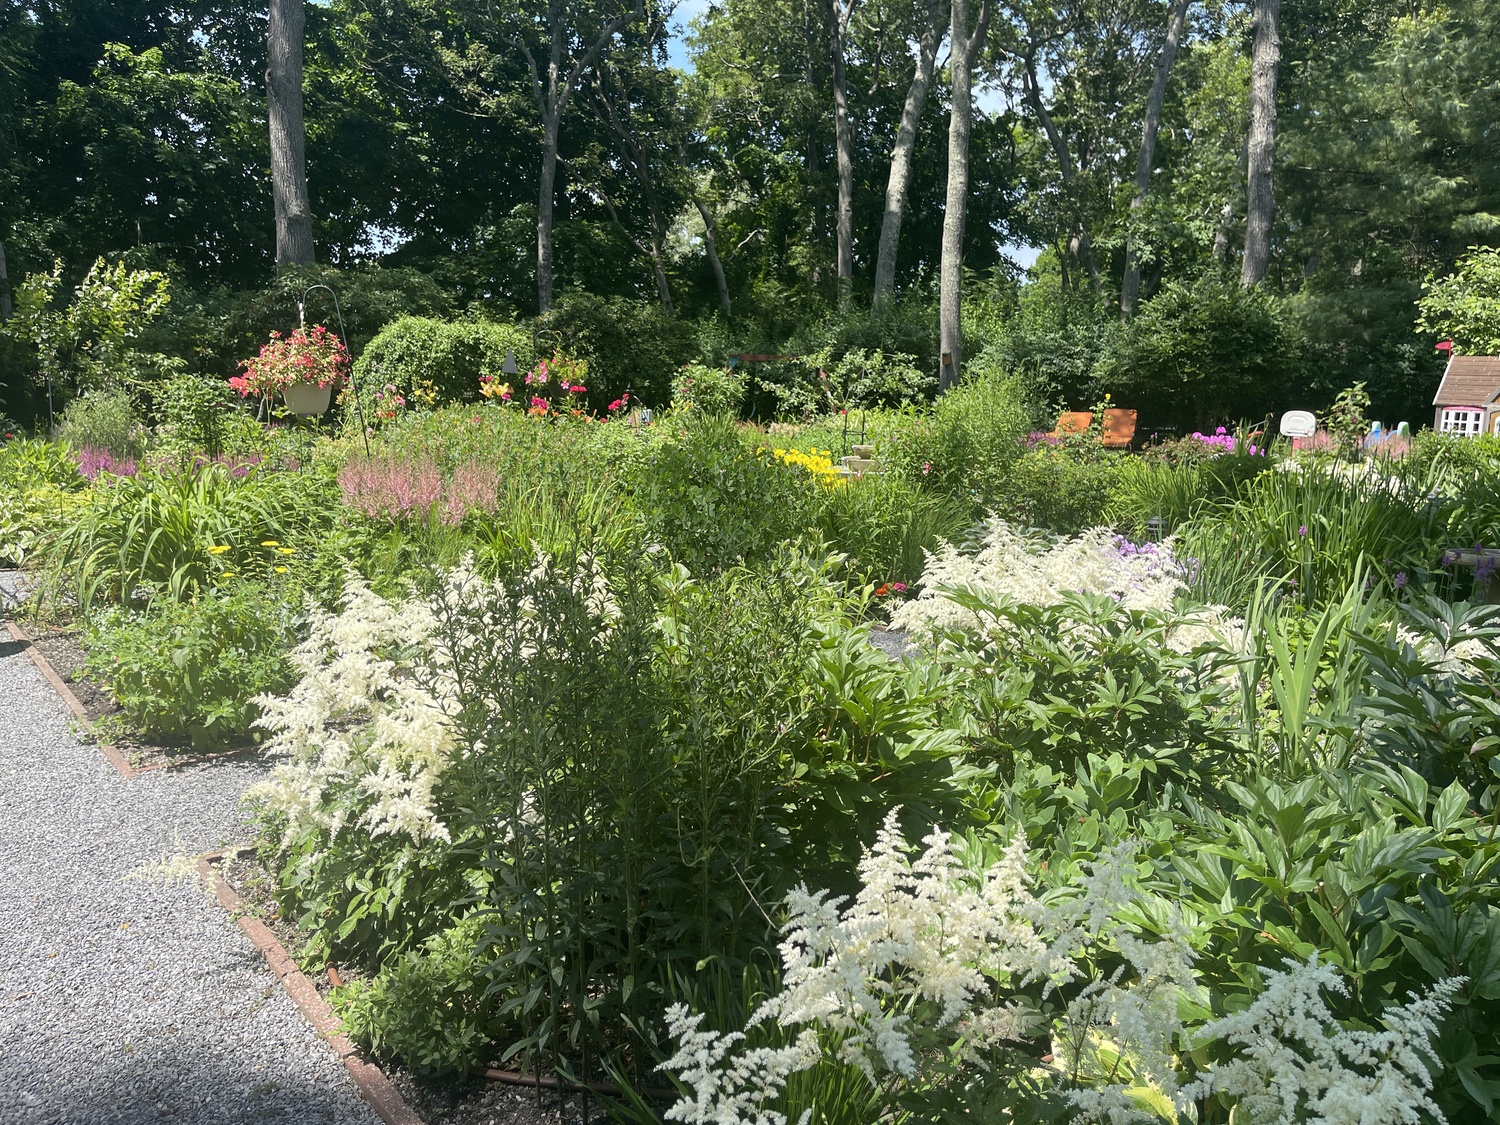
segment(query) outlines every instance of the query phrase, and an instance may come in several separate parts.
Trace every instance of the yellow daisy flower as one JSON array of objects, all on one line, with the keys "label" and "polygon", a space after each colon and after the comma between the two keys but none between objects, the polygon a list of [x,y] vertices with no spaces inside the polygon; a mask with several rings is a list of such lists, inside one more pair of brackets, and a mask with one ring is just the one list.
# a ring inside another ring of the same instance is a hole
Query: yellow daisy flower
[{"label": "yellow daisy flower", "polygon": [[288,572],[288,568],[284,566],[278,566],[274,568],[274,572],[279,574],[283,574]]},{"label": "yellow daisy flower", "polygon": [[264,547],[274,548],[279,546],[279,541],[269,540],[267,541],[262,541],[260,545]]},{"label": "yellow daisy flower", "polygon": [[208,548],[208,552],[212,555],[221,555],[226,553],[231,550],[231,547],[227,545],[216,545]]}]

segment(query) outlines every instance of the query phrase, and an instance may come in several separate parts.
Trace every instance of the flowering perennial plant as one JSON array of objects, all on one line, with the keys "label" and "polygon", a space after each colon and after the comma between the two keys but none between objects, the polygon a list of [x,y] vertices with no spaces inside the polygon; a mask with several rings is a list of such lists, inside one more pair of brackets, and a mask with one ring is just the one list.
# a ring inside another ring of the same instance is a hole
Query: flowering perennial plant
[{"label": "flowering perennial plant", "polygon": [[[585,383],[588,372],[587,360],[570,357],[559,351],[555,351],[551,357],[541,359],[523,379],[529,400],[527,413],[541,417],[556,413],[582,413],[582,397],[588,389]],[[502,393],[501,399],[508,402],[508,397]]]},{"label": "flowering perennial plant", "polygon": [[271,398],[293,385],[301,383],[338,387],[347,379],[350,366],[348,351],[342,341],[324,326],[316,325],[309,331],[299,327],[288,338],[272,331],[271,341],[262,347],[257,357],[242,362],[243,373],[229,380],[230,386],[243,397]]},{"label": "flowering perennial plant", "polygon": [[[1267,986],[1247,1010],[1190,1030],[1181,1017],[1204,1003],[1185,921],[1174,908],[1136,888],[1137,844],[1129,840],[1106,850],[1066,885],[1041,898],[1033,896],[1025,840],[1018,834],[998,861],[981,874],[966,869],[944,832],[934,829],[914,862],[892,811],[860,867],[862,887],[852,904],[798,887],[787,899],[782,990],[753,1013],[745,1030],[770,1021],[797,1032],[789,1046],[735,1050],[745,1036],[700,1030],[704,1018],[677,1004],[667,1012],[667,1025],[679,1048],[663,1066],[692,1089],[666,1116],[691,1125],[788,1125],[781,1101],[791,1074],[811,1069],[830,1053],[898,1095],[903,1086],[939,1083],[965,1066],[987,1073],[1002,1051],[1050,1034],[1052,1052],[1044,1068],[1017,1050],[1012,1062],[1043,1095],[1068,1105],[1074,1122],[1174,1121],[1207,1097],[1237,1102],[1255,1125],[1317,1121],[1328,1125],[1444,1119],[1429,1096],[1437,1022],[1462,980],[1447,980],[1385,1016],[1386,1032],[1344,1030],[1322,999],[1321,990],[1345,991],[1339,975],[1313,958],[1267,974]],[[1229,1056],[1186,1080],[1189,1047]],[[1140,922],[1147,917],[1166,918],[1151,941]]]},{"label": "flowering perennial plant", "polygon": [[[286,758],[250,794],[286,820],[286,840],[314,824],[336,835],[351,818],[373,836],[400,832],[415,840],[448,838],[448,831],[432,808],[433,790],[454,752],[450,721],[456,708],[456,686],[443,653],[433,642],[435,619],[430,605],[416,599],[397,606],[376,595],[355,572],[348,573],[340,612],[333,614],[309,604],[310,635],[291,655],[302,677],[288,695],[258,697],[263,714],[256,724],[271,732],[267,752]],[[470,571],[454,572],[440,596],[459,596],[478,581]],[[336,790],[346,793],[345,800],[329,799]]]},{"label": "flowering perennial plant", "polygon": [[1003,520],[993,518],[979,552],[970,555],[947,543],[935,554],[929,553],[919,596],[902,604],[891,615],[893,627],[907,629],[920,639],[945,629],[979,629],[982,623],[975,612],[946,595],[945,591],[968,589],[1007,596],[1023,603],[1042,606],[1059,605],[1066,593],[1077,592],[1109,595],[1125,609],[1151,612],[1173,620],[1173,647],[1185,651],[1197,645],[1218,641],[1235,650],[1240,642],[1241,626],[1219,607],[1207,606],[1185,613],[1174,608],[1188,589],[1189,567],[1174,556],[1171,542],[1135,544],[1102,527],[1049,544],[1028,536]]},{"label": "flowering perennial plant", "polygon": [[813,476],[818,482],[826,487],[835,487],[846,483],[847,478],[841,468],[833,463],[830,451],[786,449],[778,448],[772,450],[776,458],[786,464],[801,468]]}]

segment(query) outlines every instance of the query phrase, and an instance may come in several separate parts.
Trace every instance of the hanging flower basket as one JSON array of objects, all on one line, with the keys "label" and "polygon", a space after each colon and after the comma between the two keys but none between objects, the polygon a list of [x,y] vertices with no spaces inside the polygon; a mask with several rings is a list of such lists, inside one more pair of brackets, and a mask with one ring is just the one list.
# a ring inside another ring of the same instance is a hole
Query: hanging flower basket
[{"label": "hanging flower basket", "polygon": [[302,382],[286,386],[282,393],[283,400],[289,412],[301,416],[321,414],[327,411],[331,403],[333,383]]},{"label": "hanging flower basket", "polygon": [[242,362],[243,374],[230,380],[230,385],[243,396],[270,399],[281,395],[290,413],[301,415],[321,414],[329,408],[334,388],[343,384],[349,372],[349,356],[344,344],[324,326],[316,325],[310,330],[298,329],[286,338],[273,331],[271,341],[262,347],[258,357]]}]

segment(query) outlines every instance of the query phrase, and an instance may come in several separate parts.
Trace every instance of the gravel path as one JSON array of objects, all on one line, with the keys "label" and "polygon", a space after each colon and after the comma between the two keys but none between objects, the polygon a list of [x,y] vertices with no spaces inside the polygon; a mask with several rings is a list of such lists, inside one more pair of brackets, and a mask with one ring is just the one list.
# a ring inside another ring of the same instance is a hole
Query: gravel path
[{"label": "gravel path", "polygon": [[287,1123],[373,1125],[376,1121],[331,1050],[315,1036],[242,933],[197,881],[172,881],[161,871],[174,856],[189,856],[247,838],[236,806],[242,790],[262,773],[262,766],[222,763],[122,780],[92,747],[84,746],[69,732],[70,714],[20,648],[0,629],[0,1039],[0,1123]]}]

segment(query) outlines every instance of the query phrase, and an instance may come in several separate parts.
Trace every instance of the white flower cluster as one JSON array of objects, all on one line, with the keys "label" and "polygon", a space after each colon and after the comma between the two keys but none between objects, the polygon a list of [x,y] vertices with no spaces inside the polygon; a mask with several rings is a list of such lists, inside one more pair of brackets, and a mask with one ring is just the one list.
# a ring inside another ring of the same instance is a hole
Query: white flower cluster
[{"label": "white flower cluster", "polygon": [[[668,1117],[694,1125],[785,1122],[768,1109],[792,1073],[814,1067],[821,1058],[814,1027],[832,1032],[838,1061],[858,1066],[873,1082],[882,1073],[909,1080],[933,1053],[980,1065],[987,1050],[1040,1032],[1040,1015],[1017,996],[1019,988],[1042,981],[1047,992],[1082,975],[1078,957],[1105,940],[1126,956],[1137,978],[1122,984],[1122,975],[1089,986],[1068,1012],[1060,1038],[1083,1045],[1108,1026],[1121,1052],[1131,1052],[1137,1074],[1171,1069],[1167,1048],[1176,1033],[1179,989],[1191,985],[1191,954],[1180,931],[1159,942],[1146,942],[1120,920],[1125,906],[1141,898],[1128,884],[1135,844],[1117,846],[1093,865],[1074,893],[1046,906],[1029,891],[1025,839],[1018,836],[990,869],[979,875],[964,867],[945,832],[934,830],[925,840],[926,850],[913,862],[893,809],[860,867],[862,887],[852,904],[801,888],[787,898],[791,913],[781,947],[784,987],[753,1014],[746,1029],[771,1021],[801,1030],[793,1047],[758,1050],[751,1060],[730,1052],[743,1036],[698,1031],[701,1020],[678,1006],[669,1013],[669,1029],[682,1045],[665,1065],[694,1087],[694,1096],[678,1102]],[[1080,1045],[1066,1056],[1078,1073],[1090,1048]],[[740,1116],[753,1105],[755,1117]]]},{"label": "white flower cluster", "polygon": [[1217,644],[1236,652],[1242,642],[1242,624],[1220,607],[1208,606],[1186,613],[1174,609],[1180,595],[1187,591],[1187,569],[1174,557],[1170,543],[1137,546],[1123,541],[1107,528],[1095,528],[1047,547],[1002,520],[992,519],[980,550],[972,556],[945,542],[937,553],[929,553],[919,596],[899,606],[892,614],[892,627],[906,629],[920,641],[939,629],[978,630],[985,625],[976,614],[945,595],[945,589],[967,588],[1037,606],[1057,605],[1070,592],[1111,595],[1125,610],[1151,611],[1173,622],[1170,640],[1173,648],[1186,652],[1201,644]]},{"label": "white flower cluster", "polygon": [[[260,725],[271,732],[267,752],[283,758],[267,779],[248,794],[287,819],[287,840],[311,823],[337,834],[357,808],[353,822],[374,836],[401,832],[414,840],[450,840],[449,830],[434,810],[434,791],[456,752],[452,720],[460,707],[455,661],[480,645],[495,643],[500,624],[499,606],[515,594],[501,643],[514,643],[525,660],[556,646],[536,610],[537,587],[557,580],[553,561],[541,553],[513,592],[478,575],[471,556],[447,574],[431,597],[394,604],[376,595],[355,572],[348,575],[339,613],[330,614],[312,605],[310,637],[292,653],[302,677],[286,697],[262,696]],[[565,581],[583,603],[602,636],[621,613],[597,560],[584,555]],[[503,684],[467,684],[492,709],[504,708]],[[340,801],[328,799],[334,789],[345,795]]]},{"label": "white flower cluster", "polygon": [[[329,809],[324,794],[334,782],[352,782],[357,791],[373,799],[358,819],[373,835],[403,831],[414,839],[447,838],[447,830],[431,811],[432,790],[452,754],[450,717],[456,706],[451,679],[440,674],[444,665],[432,642],[435,619],[430,606],[415,599],[397,606],[376,595],[357,574],[348,575],[340,611],[332,615],[312,605],[310,636],[292,653],[302,677],[286,697],[264,696],[257,700],[264,713],[257,723],[271,732],[267,752],[286,758],[249,795],[286,817],[288,837],[312,822],[337,834],[348,811],[341,806]],[[472,575],[459,571],[449,578],[450,586],[468,581]],[[417,680],[416,668],[439,671]]]},{"label": "white flower cluster", "polygon": [[[1019,836],[984,874],[970,872],[953,852],[949,835],[934,829],[914,862],[892,811],[860,867],[862,888],[851,904],[800,888],[787,899],[791,914],[781,946],[784,986],[747,1021],[746,1032],[769,1021],[799,1030],[790,1046],[735,1050],[746,1035],[700,1030],[704,1018],[677,1004],[667,1012],[668,1030],[680,1046],[664,1066],[693,1089],[666,1116],[689,1125],[788,1125],[777,1104],[792,1074],[812,1069],[824,1058],[820,1032],[828,1032],[835,1060],[859,1067],[872,1080],[911,1081],[924,1064],[983,1066],[987,1049],[1046,1032],[1040,1008],[1020,990],[1039,984],[1042,997],[1082,979],[1064,1013],[1052,1023],[1052,1065],[1031,1075],[1049,1080],[1079,1122],[1128,1123],[1178,1118],[1208,1096],[1230,1097],[1251,1125],[1410,1123],[1443,1118],[1430,1096],[1437,1022],[1462,980],[1449,980],[1385,1015],[1385,1032],[1343,1029],[1322,999],[1322,990],[1346,991],[1337,973],[1315,959],[1267,975],[1267,986],[1248,1009],[1188,1034],[1180,1012],[1203,1003],[1185,923],[1173,907],[1135,889],[1136,843],[1119,844],[1088,865],[1077,883],[1041,901],[1030,892],[1025,841]],[[1189,1040],[1193,1047],[1229,1046],[1234,1055],[1182,1084],[1180,1046]],[[1147,940],[1131,920],[1148,914],[1168,920],[1159,939]],[[1088,976],[1102,951],[1123,964],[1110,977]]]},{"label": "white flower cluster", "polygon": [[1306,1121],[1321,1125],[1364,1125],[1371,1122],[1419,1124],[1426,1117],[1442,1123],[1444,1116],[1430,1097],[1434,1070],[1443,1064],[1432,1044],[1441,1017],[1465,978],[1448,978],[1403,1006],[1385,1011],[1383,1032],[1340,1029],[1323,998],[1324,990],[1347,995],[1348,989],[1333,966],[1319,964],[1316,953],[1305,963],[1287,960],[1288,972],[1266,971],[1266,986],[1249,1008],[1209,1024],[1202,1033],[1205,1041],[1220,1041],[1239,1048],[1239,1054],[1227,1063],[1212,1065],[1182,1093],[1191,1100],[1221,1094],[1237,1098],[1246,1120],[1256,1125],[1290,1125]]}]

